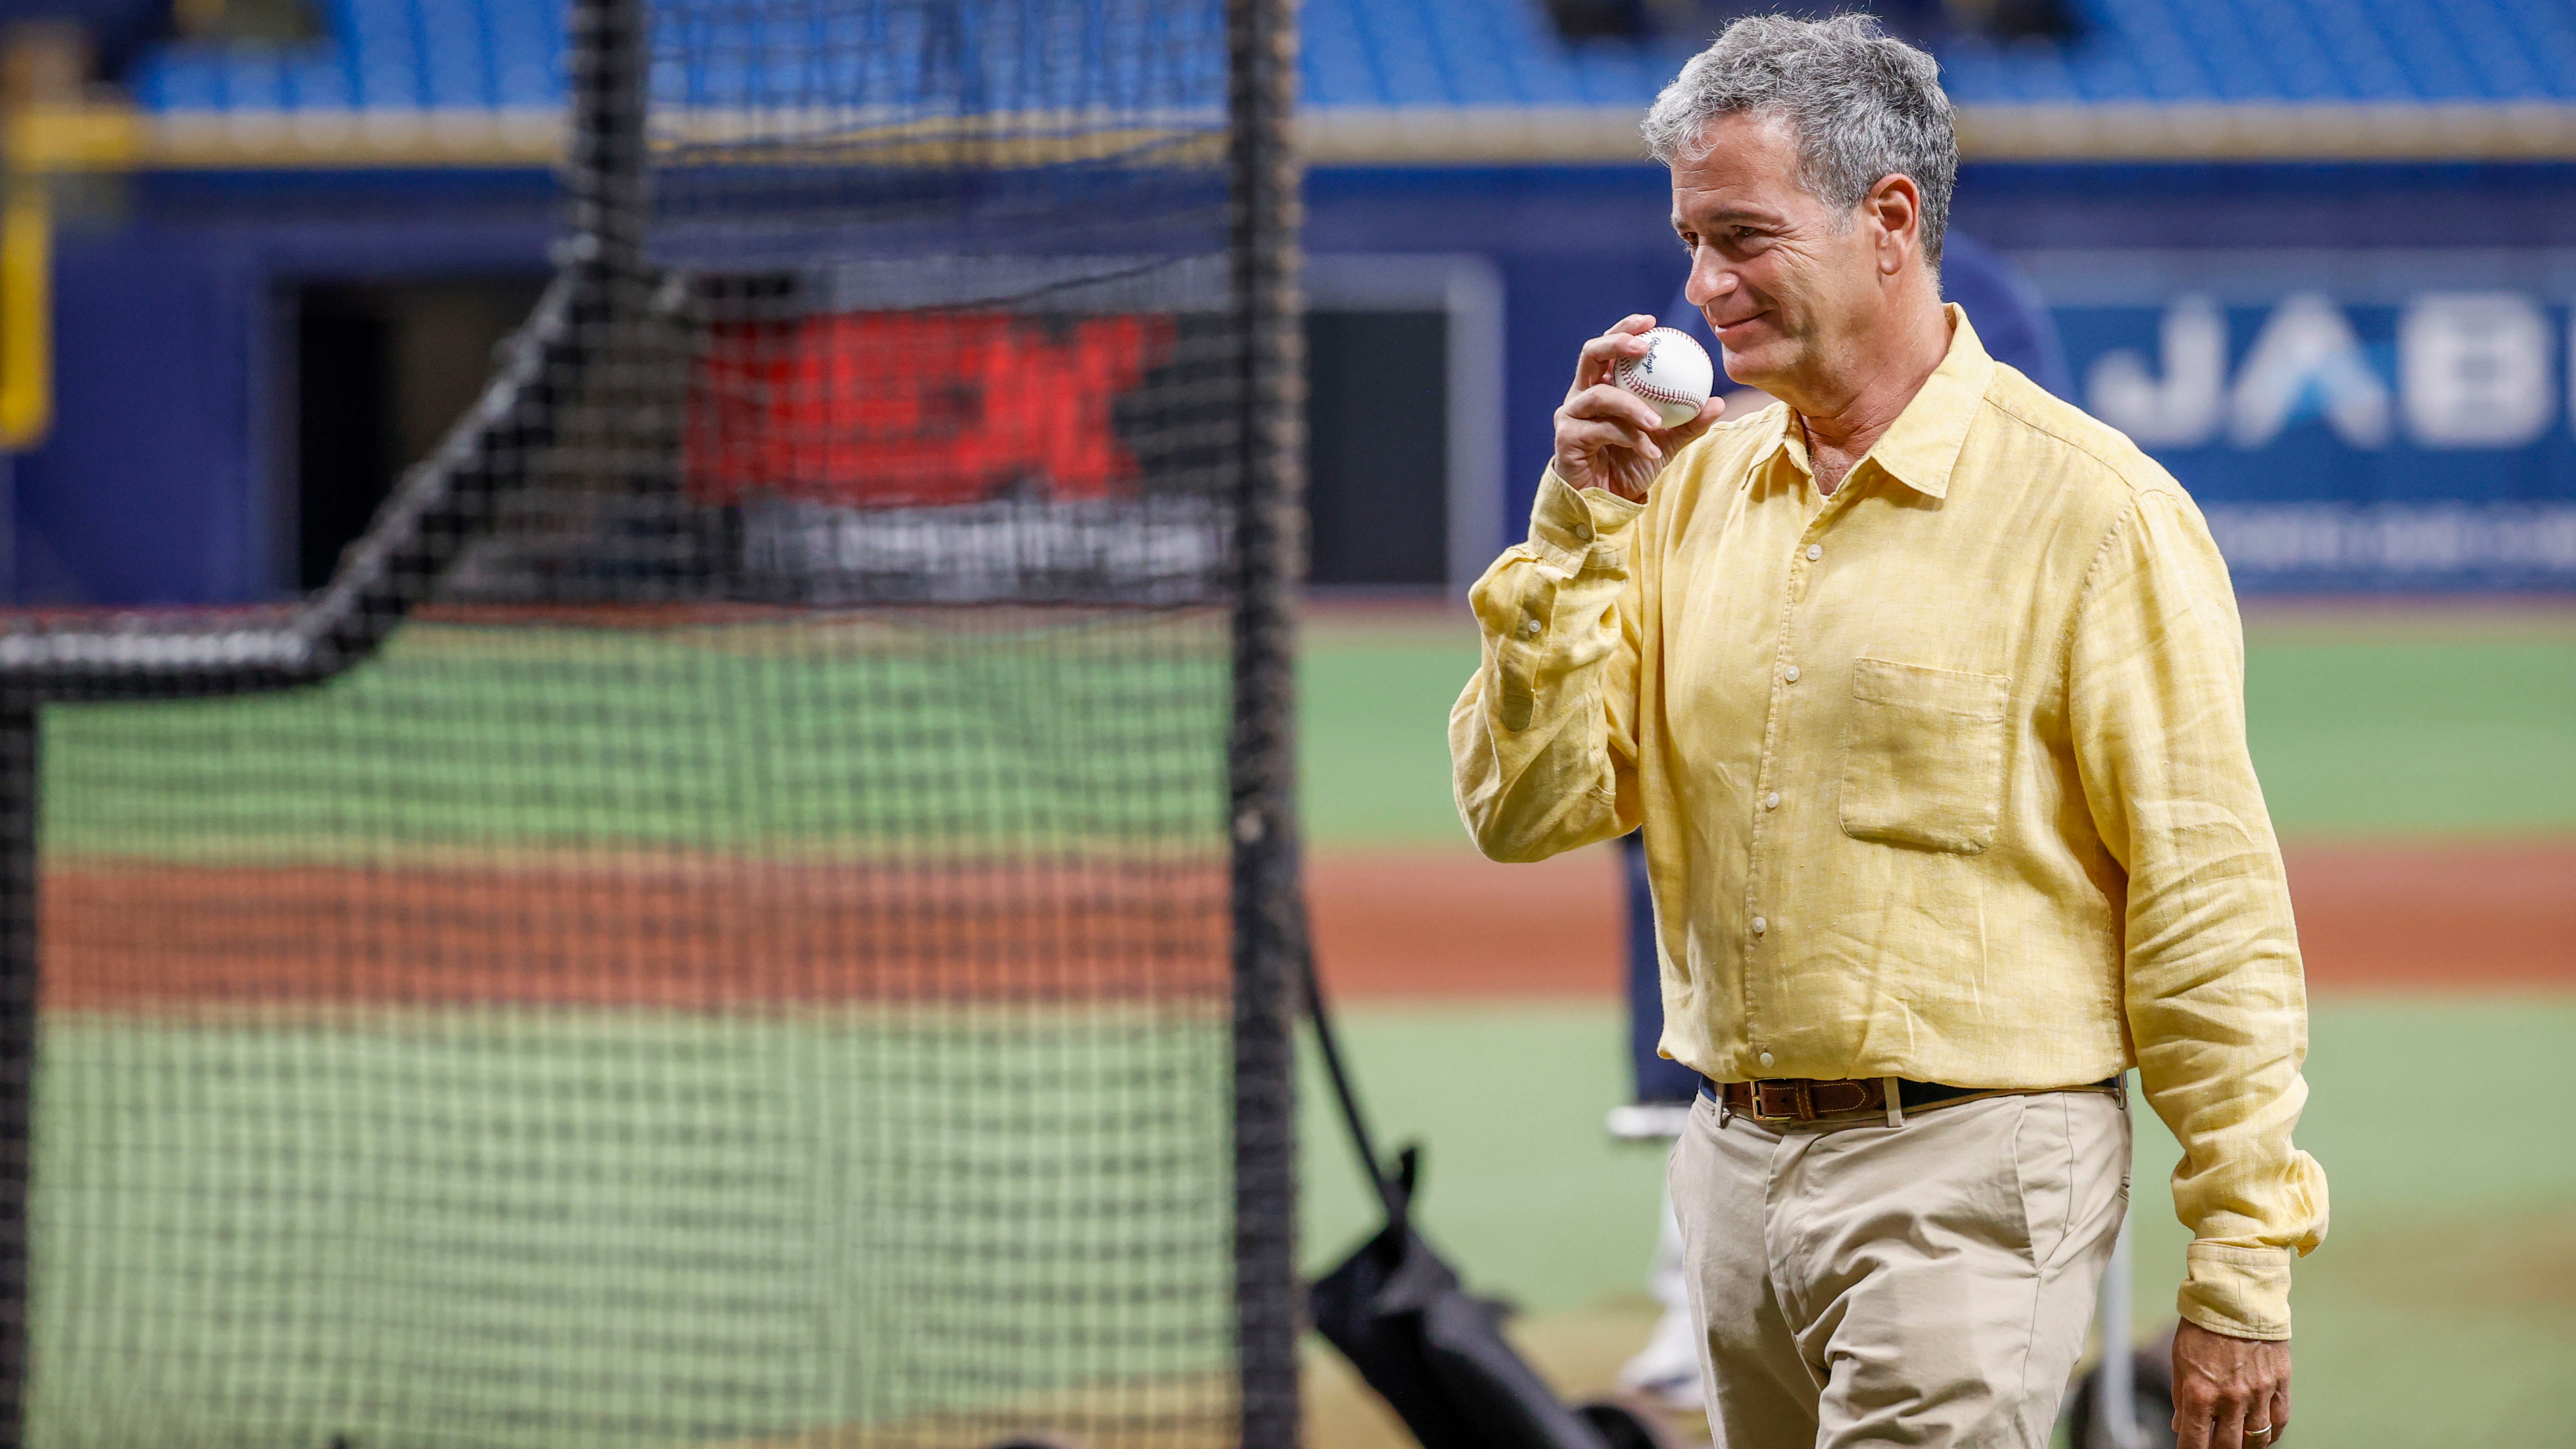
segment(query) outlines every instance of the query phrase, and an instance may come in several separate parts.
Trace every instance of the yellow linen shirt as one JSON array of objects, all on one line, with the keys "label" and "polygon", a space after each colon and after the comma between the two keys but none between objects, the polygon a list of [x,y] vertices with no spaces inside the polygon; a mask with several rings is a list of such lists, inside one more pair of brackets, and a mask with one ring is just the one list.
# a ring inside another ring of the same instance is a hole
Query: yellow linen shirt
[{"label": "yellow linen shirt", "polygon": [[2207,1328],[2244,1337],[2288,1337],[2290,1263],[2325,1235],[2326,1181],[2291,1139],[2306,1094],[2303,980],[2283,867],[2244,740],[2241,629],[2225,567],[2195,506],[2169,475],[2121,435],[1990,359],[1955,305],[1949,355],[1831,498],[1816,491],[1800,433],[1782,405],[1721,424],[1673,458],[1643,506],[1545,477],[1526,542],[1507,551],[1472,589],[1484,657],[1450,719],[1456,802],[1480,849],[1496,860],[1527,862],[1643,827],[1654,897],[1668,1055],[1717,1080],[1897,1076],[1974,1087],[2069,1087],[2139,1066],[2145,1095],[2184,1147],[2172,1181],[2177,1214],[2194,1231],[2180,1311]]}]

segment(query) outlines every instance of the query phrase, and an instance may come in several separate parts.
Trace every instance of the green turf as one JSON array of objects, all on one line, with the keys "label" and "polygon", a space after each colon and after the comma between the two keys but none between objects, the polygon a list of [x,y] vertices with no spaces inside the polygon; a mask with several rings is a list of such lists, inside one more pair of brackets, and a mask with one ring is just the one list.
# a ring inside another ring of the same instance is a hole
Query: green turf
[{"label": "green turf", "polygon": [[1301,790],[1307,840],[1316,847],[1429,844],[1464,849],[1468,843],[1451,798],[1446,728],[1450,709],[1479,658],[1472,636],[1462,642],[1318,632],[1302,651],[1298,676]]},{"label": "green turf", "polygon": [[[413,627],[383,661],[320,691],[249,700],[59,708],[48,715],[48,842],[56,848],[195,858],[217,841],[234,857],[314,857],[395,843],[476,848],[618,842],[795,849],[1023,845],[1074,832],[1146,846],[1204,833],[1221,810],[1222,658],[1215,633],[1182,621],[1146,654],[1120,648],[1112,636],[1060,630],[873,642],[857,649],[828,634],[800,647],[720,648],[725,629],[642,633]],[[2546,832],[2576,828],[2576,639],[2351,640],[2258,638],[2249,650],[2249,717],[2256,760],[2284,835]],[[1318,847],[1467,847],[1448,792],[1446,716],[1476,657],[1463,633],[1320,629],[1301,659],[1301,758],[1307,838]]]},{"label": "green turf", "polygon": [[57,1016],[48,1023],[37,1090],[34,1445],[628,1445],[737,1439],[1007,1403],[1082,1382],[1222,1371],[1233,1317],[1226,1033],[1219,1019],[1157,1021],[1132,1012],[994,1007],[948,1013],[856,1012],[837,1024],[637,1012],[421,1011],[347,1024],[254,1025]]},{"label": "green turf", "polygon": [[2576,827],[2576,639],[2470,640],[2254,642],[2247,664],[2248,714],[2256,762],[2279,829],[2285,834],[2338,835],[2457,834],[2564,831]]},{"label": "green turf", "polygon": [[322,688],[252,698],[56,707],[46,714],[46,846],[148,858],[354,861],[402,851],[652,845],[698,850],[959,852],[1084,847],[1148,851],[1222,839],[1228,689],[1223,620],[1201,613],[1113,629],[1073,626],[950,632],[762,625],[668,630],[481,629],[437,624],[408,626],[379,658]]},{"label": "green turf", "polygon": [[[2278,829],[2286,836],[2530,833],[2576,830],[2576,638],[2365,640],[2301,638],[2266,640],[2258,632],[2248,651],[2248,716],[2253,752]],[[1308,836],[1319,848],[1418,846],[1467,849],[1449,793],[1445,729],[1449,708],[1477,663],[1473,640],[1458,633],[1315,630],[1301,667],[1303,775]]]},{"label": "green turf", "polygon": [[[611,1442],[619,1427],[687,1419],[721,1432],[773,1431],[952,1405],[998,1391],[991,1361],[950,1360],[923,1321],[1046,1340],[1050,1312],[1071,1324],[1146,1261],[1173,1282],[1223,1274],[1221,1182],[1175,1188],[1148,1222],[1114,1214],[1017,1217],[1011,1205],[1125,1190],[1128,1161],[1217,1161],[1218,1115],[1102,1112],[1148,1074],[1174,1074],[1221,1099],[1222,1033],[1119,1021],[788,1024],[651,1014],[481,1012],[381,1018],[373,1028],[55,1022],[39,1097],[39,1364],[36,1425],[166,1443],[180,1423],[260,1442],[313,1442],[434,1413],[492,1443]],[[2576,1164],[2545,1108],[2576,1096],[2576,1001],[2328,1001],[2315,1009],[2312,1104],[2299,1136],[2333,1177],[2334,1238],[2299,1270],[2301,1437],[2345,1449],[2412,1444],[2433,1412],[2459,1445],[2537,1444],[2576,1408],[2576,1389],[2558,1371],[2576,1351]],[[1609,1003],[1355,1010],[1347,1026],[1355,1067],[1389,1138],[1428,1144],[1424,1224],[1477,1286],[1546,1313],[1636,1292],[1651,1248],[1659,1152],[1605,1139],[1600,1116],[1622,1087],[1619,1016]],[[1368,1229],[1369,1206],[1311,1070],[1305,1093],[1306,1257],[1319,1268]],[[2169,1138],[2142,1117],[2138,1158],[2141,1306],[2151,1316],[2167,1301],[2183,1238],[2156,1189],[2174,1155]],[[942,1063],[991,1062],[998,1031],[1048,1084],[1066,1131],[1052,1136],[976,1104],[1047,1095],[937,1079]],[[2409,1064],[2477,1061],[2497,1099],[2530,1109],[2460,1112]],[[1116,1353],[1076,1333],[1011,1387],[1115,1372]],[[1168,1315],[1169,1343],[1222,1334],[1174,1310],[1206,1295],[1120,1300],[1121,1323]],[[909,1356],[902,1372],[854,1380],[838,1355],[892,1342]],[[1093,1102],[1068,1101],[1065,1067],[1096,1047]],[[113,1375],[137,1354],[154,1363],[149,1394]]]},{"label": "green turf", "polygon": [[[2576,999],[2341,1000],[2316,1005],[2309,1075],[2314,1094],[2298,1137],[2329,1172],[2334,1215],[2331,1240],[2297,1269],[2298,1440],[2327,1449],[2397,1449],[2427,1442],[2508,1449],[2561,1441],[2576,1408],[2576,1240],[2576,1153],[2554,1105],[2576,1099]],[[1651,1252],[1661,1159],[1656,1149],[1607,1141],[1601,1114],[1623,1089],[1622,1023],[1613,1005],[1545,1004],[1349,1011],[1350,1052],[1390,1142],[1418,1136],[1430,1149],[1424,1224],[1479,1290],[1504,1293],[1540,1314],[1639,1291]],[[1310,1073],[1304,1119],[1308,1167],[1307,1254],[1319,1266],[1367,1227],[1370,1212],[1322,1091]],[[2162,1185],[2177,1154],[2170,1137],[2142,1109],[2135,1171],[2141,1324],[2168,1317],[2185,1237]],[[2432,1085],[2458,1063],[2475,1063],[2501,1107],[2464,1111]]]},{"label": "green turf", "polygon": [[[1224,1199],[1217,1183],[1174,1197],[1171,1242],[1024,1242],[997,1235],[991,1204],[1126,1189],[1138,1158],[1081,1131],[1157,1104],[1221,1100],[1221,1036],[1194,1031],[1186,1049],[1121,1025],[1103,1052],[1141,1051],[1198,1084],[1194,1094],[1106,1081],[1050,1141],[981,1108],[1045,1095],[937,1080],[942,1062],[994,1060],[917,1035],[595,1013],[522,1019],[495,1012],[375,1031],[51,1022],[40,1099],[37,1439],[114,1427],[140,1445],[213,1420],[244,1443],[312,1442],[433,1410],[475,1427],[475,1442],[541,1444],[648,1429],[697,1404],[707,1438],[921,1410],[993,1391],[991,1365],[954,1360],[948,1343],[1024,1335],[1050,1366],[1015,1389],[1117,1371],[1048,1314],[1117,1293],[1137,1260],[1193,1275],[1224,1268],[1189,1244]],[[412,846],[473,850],[636,843],[747,851],[1207,841],[1222,813],[1223,636],[1194,626],[1146,661],[1062,631],[797,650],[776,633],[408,630],[387,660],[322,691],[273,699],[49,711],[48,846],[143,856],[343,859]],[[2301,1439],[2326,1446],[2548,1443],[2576,1409],[2561,1369],[2576,1355],[2576,1155],[2550,1111],[2576,1096],[2576,1004],[2324,1001],[2316,1010],[2315,1103],[2301,1137],[2333,1175],[2337,1238],[2301,1271]],[[1356,1013],[1352,1045],[1389,1137],[1429,1143],[1427,1224],[1478,1285],[1547,1312],[1635,1291],[1651,1245],[1658,1154],[1605,1141],[1599,1119],[1626,1079],[1616,1008],[1549,1004]],[[2576,641],[2257,639],[2248,656],[2254,752],[2285,835],[2367,835],[2576,829]],[[1319,631],[1301,663],[1307,822],[1316,846],[1464,846],[1447,794],[1445,715],[1475,656],[1461,638]],[[1347,1155],[1309,1090],[1307,1256],[1321,1266],[1367,1227]],[[2165,1300],[2181,1230],[2155,1210],[2139,1215],[2148,1306]],[[2450,1112],[2435,1083],[2464,1064],[2509,1077],[2495,1111]],[[888,1282],[962,1306],[949,1340],[882,1295]],[[1035,1072],[1083,1059],[1079,1032],[1013,1039]],[[949,1272],[998,1282],[1004,1266],[1054,1307],[959,1291]],[[1124,1310],[1188,1343],[1219,1344],[1222,1326],[1162,1320],[1166,1304]],[[2141,1133],[2143,1205],[2172,1156],[2152,1125]],[[749,1257],[702,1249],[742,1223]],[[159,1398],[118,1376],[140,1356]],[[890,1342],[909,1360],[851,1367]]]}]

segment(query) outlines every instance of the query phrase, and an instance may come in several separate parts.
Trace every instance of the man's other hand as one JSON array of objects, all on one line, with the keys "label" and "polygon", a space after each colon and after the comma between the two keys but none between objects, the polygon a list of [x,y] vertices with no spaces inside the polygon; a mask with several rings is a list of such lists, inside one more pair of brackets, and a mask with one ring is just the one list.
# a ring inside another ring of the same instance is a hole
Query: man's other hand
[{"label": "man's other hand", "polygon": [[1644,336],[1657,325],[1654,317],[1631,315],[1583,346],[1573,385],[1555,416],[1554,468],[1560,479],[1573,488],[1601,487],[1633,502],[1644,502],[1650,485],[1672,455],[1705,432],[1723,414],[1723,401],[1712,397],[1692,420],[1676,428],[1664,429],[1653,406],[1617,384],[1614,376],[1621,361],[1644,356],[1650,348]]},{"label": "man's other hand", "polygon": [[2184,1320],[2177,1331],[2173,1350],[2176,1449],[2261,1449],[2279,1442],[2288,1423],[2290,1408],[2291,1356],[2289,1342],[2229,1337]]}]

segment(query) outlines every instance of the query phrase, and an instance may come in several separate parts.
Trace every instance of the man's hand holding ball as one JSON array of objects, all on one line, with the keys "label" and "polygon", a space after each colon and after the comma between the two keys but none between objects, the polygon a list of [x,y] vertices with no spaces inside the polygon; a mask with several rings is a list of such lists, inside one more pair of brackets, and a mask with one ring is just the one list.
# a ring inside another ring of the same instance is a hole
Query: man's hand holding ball
[{"label": "man's hand holding ball", "polygon": [[1713,425],[1723,412],[1723,403],[1709,397],[1715,370],[1704,349],[1683,333],[1657,327],[1653,317],[1633,314],[1584,345],[1572,387],[1555,417],[1554,471],[1569,487],[1599,487],[1634,502],[1644,502],[1651,485],[1670,457]]}]

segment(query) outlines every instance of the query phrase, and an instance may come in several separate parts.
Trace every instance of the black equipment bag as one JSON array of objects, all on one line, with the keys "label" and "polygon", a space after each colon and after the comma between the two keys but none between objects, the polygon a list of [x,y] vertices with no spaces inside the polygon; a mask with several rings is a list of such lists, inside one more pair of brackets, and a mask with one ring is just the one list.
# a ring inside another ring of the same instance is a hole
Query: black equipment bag
[{"label": "black equipment bag", "polygon": [[1399,1415],[1424,1449],[1620,1449],[1622,1422],[1629,1416],[1606,1405],[1580,1412],[1563,1404],[1501,1333],[1504,1305],[1468,1294],[1455,1271],[1413,1229],[1409,1212],[1420,1183],[1420,1150],[1406,1147],[1391,1179],[1377,1155],[1341,1058],[1309,945],[1301,950],[1305,991],[1319,1046],[1355,1148],[1386,1211],[1385,1228],[1309,1289],[1311,1321]]}]

